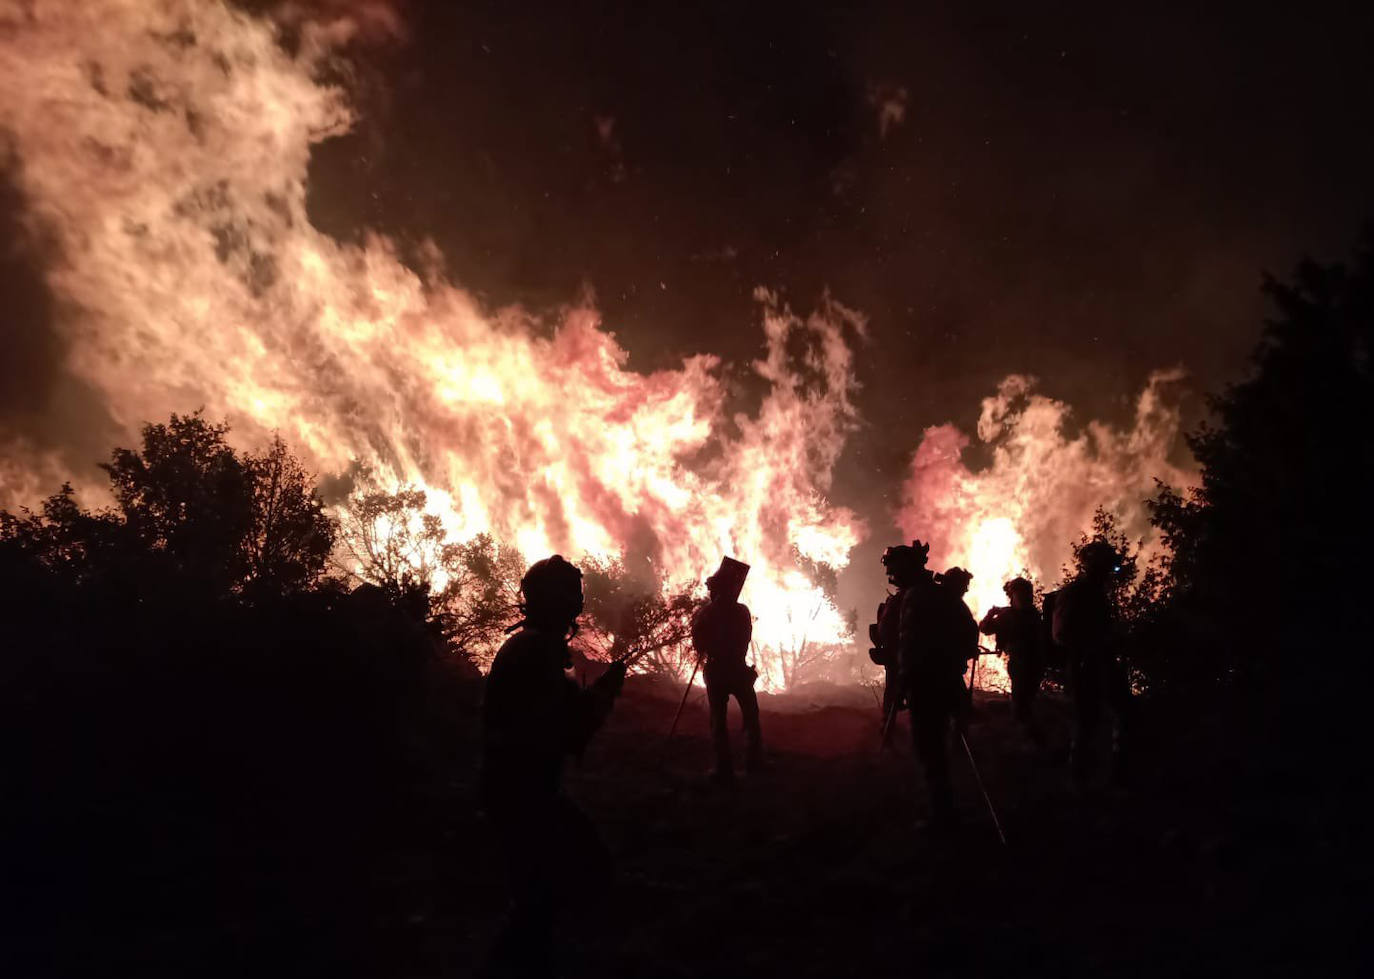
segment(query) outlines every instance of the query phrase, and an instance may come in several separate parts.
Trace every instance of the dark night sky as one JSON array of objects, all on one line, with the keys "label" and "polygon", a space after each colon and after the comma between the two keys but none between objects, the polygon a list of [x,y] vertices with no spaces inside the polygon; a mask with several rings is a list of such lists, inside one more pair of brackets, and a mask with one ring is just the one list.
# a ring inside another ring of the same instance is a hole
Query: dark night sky
[{"label": "dark night sky", "polygon": [[[1085,417],[1119,417],[1151,368],[1183,364],[1205,390],[1239,371],[1261,323],[1260,271],[1286,272],[1302,254],[1341,257],[1365,215],[1374,214],[1369,21],[1324,14],[1312,4],[1285,15],[1197,10],[1075,11],[1064,5],[985,5],[982,13],[918,13],[881,3],[827,11],[789,5],[577,5],[536,12],[513,4],[412,4],[406,43],[362,52],[355,84],[365,119],[354,133],[319,148],[312,169],[312,216],[321,227],[344,237],[367,225],[409,239],[434,235],[455,278],[493,303],[556,307],[589,287],[638,368],[661,366],[703,349],[746,362],[762,342],[749,294],[757,284],[779,289],[802,312],[825,290],[871,317],[872,341],[860,354],[861,410],[871,431],[852,445],[837,496],[873,512],[894,488],[923,427],[951,419],[967,426],[1003,374],[1028,371]],[[881,138],[872,92],[906,89],[905,119]]]}]

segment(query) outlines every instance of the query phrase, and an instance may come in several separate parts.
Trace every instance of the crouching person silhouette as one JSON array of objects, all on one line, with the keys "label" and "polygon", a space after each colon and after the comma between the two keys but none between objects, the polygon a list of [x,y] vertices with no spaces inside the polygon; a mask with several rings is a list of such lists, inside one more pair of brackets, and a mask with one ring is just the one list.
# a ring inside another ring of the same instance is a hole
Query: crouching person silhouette
[{"label": "crouching person silhouette", "polygon": [[482,712],[484,741],[479,797],[503,857],[512,906],[488,962],[488,976],[535,976],[551,975],[553,930],[558,908],[609,884],[611,859],[589,819],[560,791],[563,760],[569,754],[580,754],[609,713],[625,679],[624,664],[613,664],[595,683],[583,690],[564,673],[572,665],[568,645],[583,607],[581,571],[557,554],[532,565],[521,581],[523,622],[497,653],[488,678]]}]

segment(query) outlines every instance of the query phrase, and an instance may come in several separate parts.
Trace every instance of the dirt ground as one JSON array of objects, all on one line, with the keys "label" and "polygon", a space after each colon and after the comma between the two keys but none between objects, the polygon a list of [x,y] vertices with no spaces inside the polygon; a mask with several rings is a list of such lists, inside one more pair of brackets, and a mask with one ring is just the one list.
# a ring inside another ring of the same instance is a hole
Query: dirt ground
[{"label": "dirt ground", "polygon": [[[1294,784],[1279,805],[1267,774],[1252,785],[1235,761],[1152,735],[1148,722],[1141,725],[1135,779],[1127,791],[1075,791],[1065,776],[1070,713],[1061,699],[1044,703],[1045,747],[1024,739],[1002,696],[980,697],[968,739],[1008,838],[1002,846],[960,745],[952,761],[962,825],[949,837],[932,837],[915,826],[925,806],[903,719],[888,751],[879,751],[879,708],[864,688],[761,698],[772,768],[725,790],[703,778],[710,760],[704,697],[695,692],[671,743],[665,737],[679,691],[631,683],[608,727],[568,779],[569,794],[594,818],[617,862],[618,883],[609,901],[580,909],[563,928],[564,973],[569,976],[1138,975],[1292,974],[1320,963],[1346,967],[1359,961],[1363,938],[1352,925],[1359,881],[1343,858],[1341,832],[1326,821],[1319,801]],[[499,877],[488,851],[480,861],[430,861],[417,849],[406,887],[415,905],[406,922],[405,976],[471,975],[496,929],[501,909]],[[458,822],[440,830],[451,843],[484,831],[479,822]],[[470,787],[454,784],[455,799]]]},{"label": "dirt ground", "polygon": [[[1002,846],[961,749],[951,758],[962,824],[949,836],[932,837],[915,826],[926,805],[902,721],[888,751],[879,752],[879,710],[870,690],[822,688],[761,700],[771,768],[724,790],[706,781],[710,757],[704,696],[694,691],[675,738],[665,739],[682,688],[631,679],[608,725],[567,777],[568,794],[593,818],[616,862],[617,881],[609,897],[576,907],[560,928],[561,974],[571,977],[1247,975],[1360,974],[1370,893],[1356,780],[1315,775],[1306,759],[1238,752],[1221,719],[1181,724],[1141,711],[1134,780],[1126,791],[1075,792],[1066,778],[1068,707],[1054,696],[1043,704],[1047,745],[1036,748],[1020,734],[1003,697],[980,697],[968,739],[1008,837]],[[83,912],[19,915],[1,956],[25,954],[2,974],[20,976],[346,976],[415,979],[477,975],[504,912],[503,884],[489,828],[474,809],[479,684],[438,698],[449,736],[414,748],[432,756],[418,789],[401,781],[394,799],[360,787],[357,798],[381,803],[381,830],[359,839],[347,819],[283,820],[284,803],[247,799],[222,821],[174,825],[150,800],[143,828],[96,847],[114,870],[68,866],[53,880],[97,880]],[[55,906],[73,906],[66,891],[38,896]],[[275,805],[282,813],[259,820],[256,811]]]}]

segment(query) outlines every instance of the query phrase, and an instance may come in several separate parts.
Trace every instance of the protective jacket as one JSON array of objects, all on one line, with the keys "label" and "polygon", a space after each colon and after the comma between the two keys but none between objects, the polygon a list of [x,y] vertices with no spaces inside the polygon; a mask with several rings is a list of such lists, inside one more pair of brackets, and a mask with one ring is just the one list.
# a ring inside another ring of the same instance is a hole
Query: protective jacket
[{"label": "protective jacket", "polygon": [[714,679],[731,680],[748,675],[753,671],[746,664],[752,633],[752,619],[747,606],[737,602],[711,599],[698,610],[692,621],[692,636],[694,647],[700,660],[708,683]]},{"label": "protective jacket", "polygon": [[596,684],[583,690],[564,673],[570,659],[565,637],[527,626],[507,640],[497,654],[488,677],[482,712],[484,748],[480,790],[485,804],[517,804],[557,795],[565,755],[580,753],[610,711],[614,697]]},{"label": "protective jacket", "polygon": [[1107,656],[1113,652],[1115,643],[1115,625],[1111,602],[1101,587],[1082,579],[1077,579],[1064,587],[1058,594],[1052,613],[1052,634],[1054,642],[1066,650],[1071,657],[1088,658]]},{"label": "protective jacket", "polygon": [[1033,608],[995,607],[986,614],[979,626],[981,632],[995,637],[997,651],[1007,653],[1013,660],[1038,656],[1042,628],[1039,613]]},{"label": "protective jacket", "polygon": [[968,661],[976,654],[978,629],[971,613],[960,597],[930,582],[923,582],[907,589],[903,592],[899,644],[902,672],[909,685],[930,682],[942,684],[949,680],[961,677]]}]

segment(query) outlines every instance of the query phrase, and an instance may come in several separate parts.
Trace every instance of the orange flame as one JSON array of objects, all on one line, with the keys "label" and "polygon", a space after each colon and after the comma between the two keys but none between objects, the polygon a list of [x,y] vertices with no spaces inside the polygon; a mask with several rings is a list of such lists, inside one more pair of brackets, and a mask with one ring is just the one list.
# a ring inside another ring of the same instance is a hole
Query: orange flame
[{"label": "orange flame", "polygon": [[[897,521],[907,539],[918,536],[931,542],[930,565],[936,570],[959,564],[974,574],[966,601],[979,619],[990,607],[1007,604],[1002,584],[1020,574],[1042,587],[1053,588],[1071,557],[1071,545],[1092,522],[1093,511],[1100,505],[1115,514],[1124,533],[1142,542],[1142,557],[1147,560],[1163,546],[1151,529],[1144,501],[1154,493],[1156,477],[1180,486],[1195,482],[1196,475],[1170,461],[1179,440],[1180,412],[1167,393],[1183,374],[1176,370],[1153,373],[1137,402],[1133,426],[1122,430],[1094,420],[1075,438],[1066,434],[1071,411],[1065,403],[1034,393],[1035,379],[1013,374],[1002,381],[997,394],[984,400],[976,437],[991,451],[991,464],[975,473],[961,459],[971,440],[951,425],[928,428],[914,455]],[[980,686],[1006,690],[1007,682],[1001,662],[989,659],[980,666]]]},{"label": "orange flame", "polygon": [[[403,264],[384,237],[343,245],[311,227],[304,202],[311,145],[350,128],[353,112],[342,90],[318,81],[319,68],[355,33],[400,32],[382,3],[290,7],[300,43],[288,54],[271,25],[214,0],[36,0],[17,12],[0,8],[0,124],[13,140],[30,221],[61,255],[48,271],[69,353],[67,366],[126,440],[141,422],[203,405],[251,443],[278,429],[317,471],[340,474],[361,461],[382,483],[418,485],[454,541],[491,531],[533,558],[553,551],[645,562],[665,581],[699,581],[728,553],[754,566],[743,597],[753,608],[765,686],[782,686],[805,648],[843,648],[851,640],[844,617],[794,557],[842,569],[865,530],[859,518],[826,499],[836,461],[856,420],[852,345],[866,330],[861,316],[828,299],[807,319],[794,315],[760,290],[765,355],[751,366],[760,399],[753,413],[731,413],[721,363],[709,354],[688,358],[679,368],[641,375],[592,309],[578,308],[549,325],[514,309],[493,314],[437,271],[420,274]],[[1032,379],[1012,375],[984,405],[977,435],[993,462],[975,473],[960,460],[969,439],[948,425],[928,430],[915,454],[898,523],[906,534],[932,540],[932,567],[961,563],[975,574],[969,601],[977,614],[1002,601],[1001,583],[1018,572],[1049,584],[1099,503],[1117,511],[1132,535],[1146,531],[1142,504],[1155,476],[1186,484],[1190,475],[1169,462],[1178,435],[1178,411],[1164,395],[1177,374],[1155,374],[1140,397],[1134,427],[1123,431],[1095,422],[1070,438],[1066,405],[1034,393]],[[30,501],[65,477],[97,493],[90,471],[36,445],[13,443],[0,458],[0,505]]]},{"label": "orange flame", "polygon": [[[551,329],[516,310],[493,315],[438,273],[421,276],[400,262],[390,241],[376,236],[357,247],[336,242],[312,228],[306,216],[306,177],[311,145],[349,129],[353,113],[341,89],[316,81],[318,67],[358,28],[346,17],[302,24],[295,54],[278,45],[273,26],[213,0],[38,0],[19,13],[0,13],[0,124],[14,136],[30,218],[61,248],[48,282],[63,304],[70,372],[93,390],[125,438],[143,421],[200,406],[232,423],[237,437],[259,442],[277,429],[311,466],[328,474],[362,461],[383,483],[418,485],[454,540],[490,530],[533,558],[552,552],[647,559],[665,580],[702,580],[726,552],[754,566],[743,598],[754,610],[766,683],[780,684],[779,652],[805,643],[844,644],[849,629],[830,599],[798,569],[792,553],[841,569],[864,531],[858,517],[826,500],[832,469],[854,422],[852,342],[865,331],[861,317],[831,301],[803,320],[760,291],[766,355],[752,366],[764,394],[756,413],[728,416],[720,362],[703,354],[675,369],[643,374],[629,370],[627,354],[589,309],[574,309]],[[14,446],[0,477],[0,504],[31,497],[39,481],[58,473],[91,490],[92,479],[31,446]]]}]

